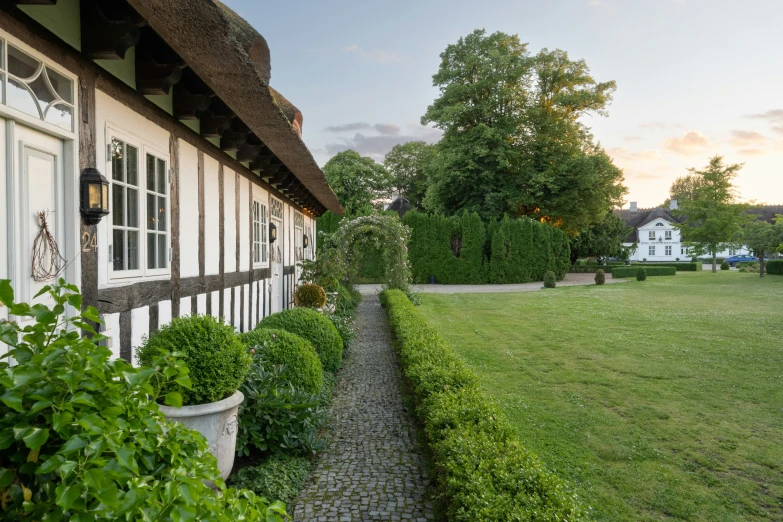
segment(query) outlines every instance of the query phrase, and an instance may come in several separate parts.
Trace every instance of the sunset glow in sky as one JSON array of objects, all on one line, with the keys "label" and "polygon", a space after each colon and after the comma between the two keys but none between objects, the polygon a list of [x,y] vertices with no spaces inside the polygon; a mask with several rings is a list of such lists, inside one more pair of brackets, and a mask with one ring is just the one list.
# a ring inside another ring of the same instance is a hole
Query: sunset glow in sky
[{"label": "sunset glow in sky", "polygon": [[394,144],[416,139],[437,142],[439,131],[419,126],[420,117],[438,93],[431,80],[446,46],[477,28],[518,34],[533,55],[543,47],[564,49],[573,58],[585,59],[597,81],[615,80],[618,86],[607,116],[584,121],[625,174],[628,198],[643,207],[658,205],[667,197],[670,183],[690,167],[703,167],[711,155],[723,154],[730,163],[746,163],[738,179],[741,197],[761,203],[782,204],[783,200],[783,2],[779,0],[568,0],[537,2],[510,0],[335,1],[259,2],[251,0],[226,0],[227,4],[253,24],[269,43],[272,60],[272,84],[300,109],[304,115],[303,138],[322,165],[334,154],[349,147],[380,160]]}]

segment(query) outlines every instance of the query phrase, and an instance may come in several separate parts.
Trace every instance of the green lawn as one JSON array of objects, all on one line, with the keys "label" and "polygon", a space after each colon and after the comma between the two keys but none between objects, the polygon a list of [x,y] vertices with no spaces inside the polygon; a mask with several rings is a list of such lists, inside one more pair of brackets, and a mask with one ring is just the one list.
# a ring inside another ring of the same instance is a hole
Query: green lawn
[{"label": "green lawn", "polygon": [[480,376],[484,387],[502,406],[528,448],[564,477],[569,478],[598,520],[703,520],[708,521],[783,520],[783,277],[731,272],[678,273],[673,277],[650,277],[647,281],[598,286],[573,287],[514,294],[423,295],[422,311]]}]

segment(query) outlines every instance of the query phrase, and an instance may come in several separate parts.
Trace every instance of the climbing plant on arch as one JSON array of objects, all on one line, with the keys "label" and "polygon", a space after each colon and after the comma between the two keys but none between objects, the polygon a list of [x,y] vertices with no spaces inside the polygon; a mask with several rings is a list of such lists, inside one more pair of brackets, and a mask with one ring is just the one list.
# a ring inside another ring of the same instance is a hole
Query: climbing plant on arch
[{"label": "climbing plant on arch", "polygon": [[386,267],[385,280],[388,287],[407,291],[411,280],[411,270],[407,253],[407,244],[411,231],[396,216],[378,215],[371,215],[358,217],[349,221],[343,221],[338,229],[331,238],[334,245],[344,253],[349,269],[351,279],[355,278],[359,271],[359,263],[365,253],[370,252],[378,252],[382,257],[382,266]]}]

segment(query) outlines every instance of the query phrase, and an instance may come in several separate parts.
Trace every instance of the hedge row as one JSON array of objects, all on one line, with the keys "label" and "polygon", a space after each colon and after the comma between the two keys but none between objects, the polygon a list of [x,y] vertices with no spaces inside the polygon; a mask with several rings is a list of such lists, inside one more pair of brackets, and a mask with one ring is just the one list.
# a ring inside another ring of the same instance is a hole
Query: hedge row
[{"label": "hedge row", "polygon": [[568,271],[570,273],[596,273],[597,269],[602,269],[606,270],[606,267],[599,265],[570,265]]},{"label": "hedge row", "polygon": [[574,521],[587,519],[585,513],[577,498],[557,476],[546,470],[538,459],[523,448],[498,406],[480,390],[476,376],[468,370],[445,341],[399,289],[381,293],[381,300],[387,311],[403,370],[413,393],[416,413],[423,423],[437,473],[437,484],[444,501],[445,519],[458,522],[527,520],[546,521]]},{"label": "hedge row", "polygon": [[635,266],[654,267],[674,267],[676,271],[680,271],[701,272],[703,269],[703,262],[689,262],[667,263],[650,262],[646,262]]},{"label": "hedge row", "polygon": [[672,276],[676,275],[676,268],[672,266],[660,266],[638,265],[633,265],[628,267],[617,267],[611,270],[612,278],[630,278],[635,277],[637,272],[640,268],[644,268],[646,270],[647,276]]},{"label": "hedge row", "polygon": [[766,273],[776,275],[783,275],[783,260],[771,260],[765,262]]},{"label": "hedge row", "polygon": [[403,222],[411,228],[411,236],[408,247],[414,283],[426,283],[432,274],[440,284],[522,283],[542,280],[547,271],[553,271],[559,280],[564,277],[569,265],[570,248],[567,237],[561,230],[528,218],[511,219],[506,217],[500,222],[492,221],[487,228],[476,213],[466,213],[459,217],[449,217],[412,211],[404,215]]}]

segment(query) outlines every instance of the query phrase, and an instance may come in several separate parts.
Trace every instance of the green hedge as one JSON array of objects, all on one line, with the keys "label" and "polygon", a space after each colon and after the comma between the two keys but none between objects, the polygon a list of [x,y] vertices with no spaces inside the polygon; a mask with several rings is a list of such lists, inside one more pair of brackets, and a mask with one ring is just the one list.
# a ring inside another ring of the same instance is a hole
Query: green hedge
[{"label": "green hedge", "polygon": [[651,266],[656,267],[674,267],[676,271],[680,271],[701,272],[703,269],[703,262],[679,262],[671,263],[647,262],[645,263],[634,263],[634,265],[638,265],[647,267]]},{"label": "green hedge", "polygon": [[466,213],[459,217],[448,217],[436,214],[426,214],[413,211],[404,215],[403,222],[411,228],[411,237],[407,247],[414,283],[426,283],[430,275],[435,275],[437,282],[443,284],[521,283],[542,280],[545,272],[552,270],[560,280],[566,275],[570,262],[570,248],[567,237],[561,230],[528,218],[511,219],[507,217],[499,222],[491,222],[487,228],[476,213]]},{"label": "green hedge", "polygon": [[765,262],[766,273],[776,275],[783,275],[783,260],[771,260]]},{"label": "green hedge", "polygon": [[336,328],[326,316],[312,309],[300,308],[295,308],[275,313],[266,317],[256,325],[255,329],[281,329],[297,335],[312,343],[321,361],[324,370],[334,372],[340,368],[342,360],[343,340]]},{"label": "green hedge", "polygon": [[579,501],[560,478],[547,470],[535,456],[527,452],[516,437],[499,407],[480,390],[476,377],[400,290],[390,290],[381,293],[381,300],[387,311],[403,371],[412,391],[416,412],[424,425],[428,444],[431,448],[437,473],[437,485],[444,501],[445,519],[456,522],[528,520],[545,521],[586,520],[586,514]]},{"label": "green hedge", "polygon": [[631,278],[636,276],[637,270],[641,267],[645,268],[648,276],[672,276],[676,275],[676,268],[672,266],[654,266],[637,264],[627,267],[619,267],[613,268],[611,272],[613,278]]}]

